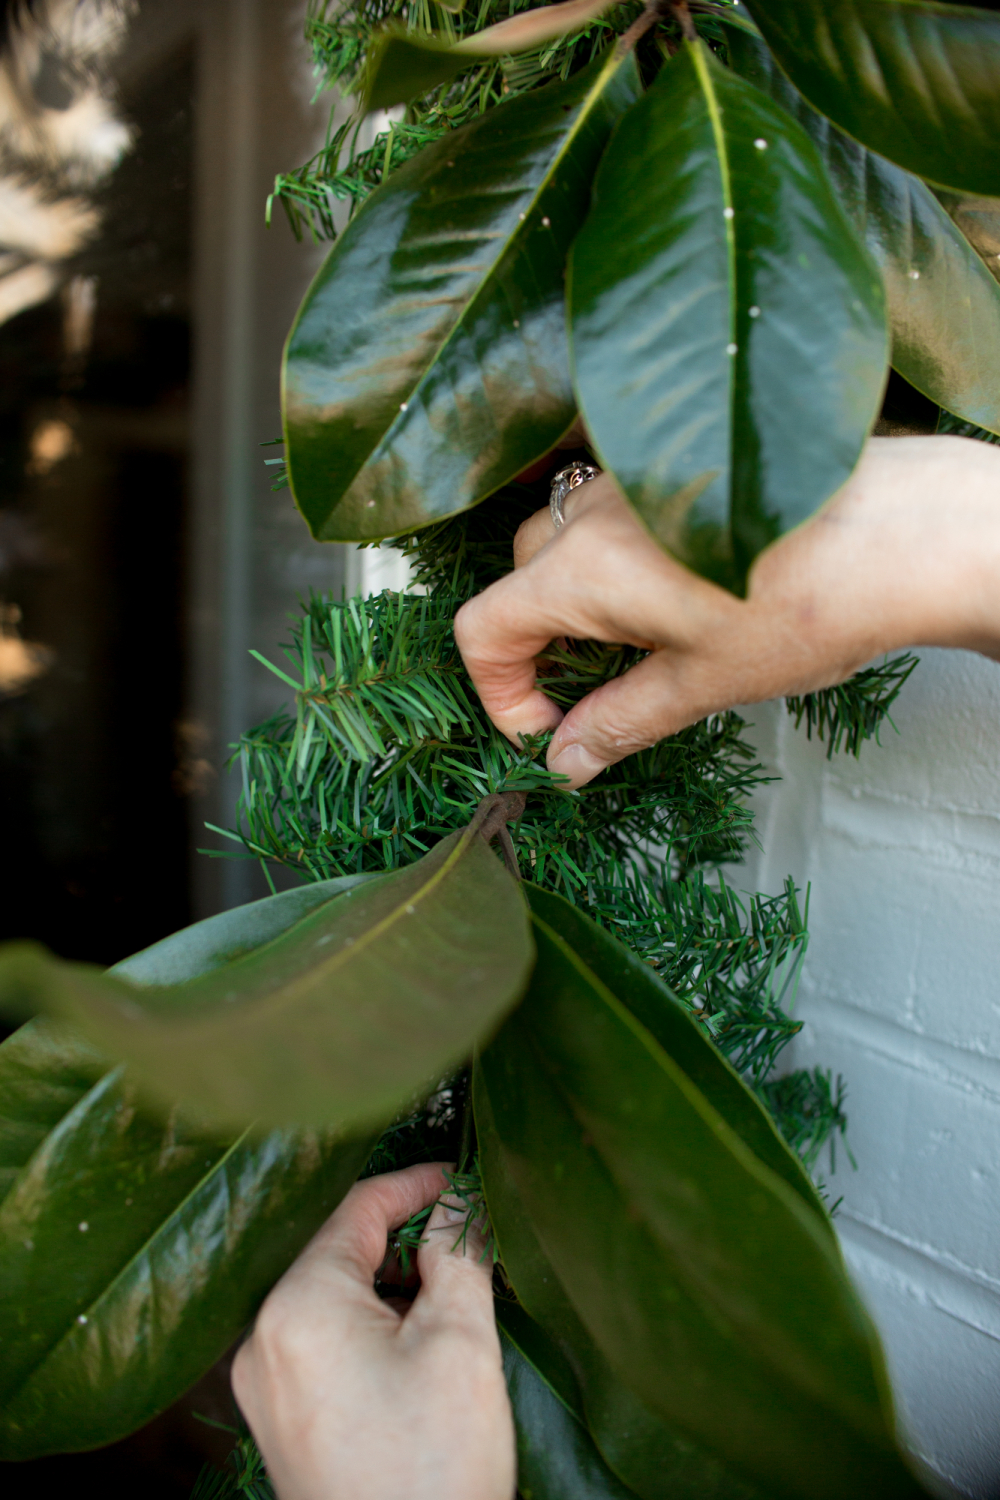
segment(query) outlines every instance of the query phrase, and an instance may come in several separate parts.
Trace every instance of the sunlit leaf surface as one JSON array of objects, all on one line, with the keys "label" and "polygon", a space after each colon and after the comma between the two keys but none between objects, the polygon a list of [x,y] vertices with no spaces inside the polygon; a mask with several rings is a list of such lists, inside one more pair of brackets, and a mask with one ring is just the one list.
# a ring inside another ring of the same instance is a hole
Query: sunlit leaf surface
[{"label": "sunlit leaf surface", "polygon": [[[987,268],[989,258],[1000,276],[1000,217],[991,201],[976,206],[948,194],[945,203],[954,203],[957,229],[934,194],[920,179],[855,142],[809,106],[773,61],[765,46],[743,32],[730,32],[729,53],[733,66],[795,116],[817,146],[840,200],[882,271],[892,343],[892,363],[908,382],[942,407],[993,432],[1000,432],[1000,288]],[[974,250],[962,230],[973,236]]]},{"label": "sunlit leaf surface", "polygon": [[372,539],[395,535],[470,507],[545,453],[570,425],[576,412],[568,373],[563,274],[567,249],[588,207],[590,178],[614,122],[639,92],[634,60],[613,56],[562,82],[518,97],[423,150],[373,193],[340,238],[309,291],[289,339],[285,370],[285,417],[290,484],[315,537],[327,540]]},{"label": "sunlit leaf surface", "polygon": [[592,211],[572,250],[569,286],[574,380],[583,413],[600,455],[653,535],[687,565],[739,593],[753,558],[775,538],[809,517],[850,476],[877,412],[888,354],[883,292],[878,273],[827,181],[815,147],[800,126],[764,94],[719,64],[701,43],[685,44],[641,101],[624,117],[597,171]]},{"label": "sunlit leaf surface", "polygon": [[981,194],[1000,194],[1000,159],[996,145],[1000,130],[1000,14],[995,10],[917,0],[746,0],[747,6],[780,65],[810,103],[864,145],[913,172],[941,184]]}]

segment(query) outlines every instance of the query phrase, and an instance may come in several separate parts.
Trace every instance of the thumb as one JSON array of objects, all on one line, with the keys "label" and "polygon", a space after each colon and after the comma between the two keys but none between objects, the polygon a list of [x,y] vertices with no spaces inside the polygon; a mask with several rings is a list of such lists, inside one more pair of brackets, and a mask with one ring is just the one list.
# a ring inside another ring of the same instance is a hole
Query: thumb
[{"label": "thumb", "polygon": [[665,648],[652,653],[622,676],[606,683],[579,702],[565,717],[555,734],[547,752],[548,770],[570,777],[570,789],[585,785],[609,765],[652,745],[716,710],[707,682],[685,682],[678,656]]}]

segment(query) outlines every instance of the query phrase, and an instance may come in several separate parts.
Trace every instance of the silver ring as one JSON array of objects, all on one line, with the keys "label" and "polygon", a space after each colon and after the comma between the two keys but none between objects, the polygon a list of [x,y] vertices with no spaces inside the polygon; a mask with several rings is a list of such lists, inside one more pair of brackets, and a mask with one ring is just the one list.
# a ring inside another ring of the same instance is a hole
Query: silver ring
[{"label": "silver ring", "polygon": [[582,463],[575,463],[559,471],[552,479],[549,505],[553,526],[558,529],[565,525],[564,502],[570,491],[598,477],[602,471],[593,465]]}]

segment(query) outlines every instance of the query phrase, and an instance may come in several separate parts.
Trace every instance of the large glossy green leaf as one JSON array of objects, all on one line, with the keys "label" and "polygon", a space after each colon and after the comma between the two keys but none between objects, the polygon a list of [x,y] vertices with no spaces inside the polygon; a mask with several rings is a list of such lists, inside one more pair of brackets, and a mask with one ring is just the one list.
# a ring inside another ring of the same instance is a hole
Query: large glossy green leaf
[{"label": "large glossy green leaf", "polygon": [[0,1045],[0,1201],[8,1193],[19,1172],[50,1131],[89,1090],[97,1078],[108,1069],[106,1061],[72,1032],[47,1021],[35,1020],[22,1027]]},{"label": "large glossy green leaf", "polygon": [[11,945],[0,960],[0,994],[28,1000],[77,1024],[105,1055],[129,1062],[132,1076],[163,1102],[179,1101],[202,1119],[223,1126],[261,1120],[273,1123],[365,1125],[385,1119],[469,1052],[521,995],[534,957],[527,915],[518,887],[472,826],[447,838],[416,864],[348,892],[320,906],[263,946],[182,984],[133,986],[123,977],[53,960],[31,945]]},{"label": "large glossy green leaf", "polygon": [[362,96],[362,111],[388,109],[417,97],[451,79],[478,60],[457,52],[453,43],[435,33],[422,33],[397,25],[389,25],[377,39],[367,59],[359,90]]},{"label": "large glossy green leaf", "polygon": [[365,110],[386,109],[419,96],[479,60],[520,53],[576,31],[614,4],[616,0],[564,0],[558,4],[550,4],[512,16],[455,43],[435,35],[389,25],[377,40],[367,61],[360,85]]},{"label": "large glossy green leaf", "polygon": [[[107,1061],[70,1028],[37,1020],[21,1028],[0,1049],[0,1200],[4,1196],[17,1174],[47,1135],[108,1069]],[[364,874],[308,884],[231,910],[195,923],[121,962],[109,971],[134,983],[171,984],[214,970],[277,936],[318,905],[376,876]]]},{"label": "large glossy green leaf", "polygon": [[504,1163],[542,1248],[577,1315],[623,1386],[725,1468],[772,1493],[821,1500],[918,1495],[922,1491],[895,1448],[889,1392],[876,1335],[846,1276],[837,1248],[803,1199],[745,1147],[673,1059],[559,936],[535,916],[538,961],[526,999],[482,1055],[480,1069]]},{"label": "large glossy green leaf", "polygon": [[983,260],[994,279],[1000,280],[1000,199],[985,197],[971,197],[944,189],[938,189],[935,194],[957,227]]},{"label": "large glossy green leaf", "polygon": [[107,970],[109,974],[124,978],[133,984],[166,985],[183,982],[224,967],[282,935],[309,913],[340,895],[380,877],[367,873],[312,882],[231,909],[183,928]]},{"label": "large glossy green leaf", "polygon": [[[232,1344],[268,1290],[354,1181],[371,1149],[371,1138],[339,1138],[334,1132],[245,1132],[225,1143],[206,1138],[176,1114],[155,1123],[142,1113],[121,1068],[110,1068],[89,1045],[63,1025],[41,1017],[22,1027],[0,1046],[0,1163],[0,1460],[11,1460],[102,1445],[130,1433],[180,1396]],[[201,922],[117,966],[117,971],[145,983],[175,982],[215,968],[226,949],[273,938],[315,901],[317,888],[305,887]]]},{"label": "large glossy green leaf", "polygon": [[471,507],[547,451],[572,422],[576,410],[568,373],[562,278],[567,249],[586,212],[591,176],[615,120],[638,94],[634,58],[615,53],[573,77],[509,101],[419,153],[373,193],[339,240],[310,289],[288,340],[284,377],[285,429],[290,481],[298,505],[316,538],[359,541],[398,534]]},{"label": "large glossy green leaf", "polygon": [[531,1350],[544,1337],[518,1305],[497,1302],[497,1313],[506,1377],[515,1423],[518,1453],[518,1492],[523,1500],[627,1500],[634,1495],[605,1464],[590,1434],[577,1402],[569,1404],[532,1361]]},{"label": "large glossy green leaf", "polygon": [[734,29],[729,36],[730,61],[739,73],[772,97],[799,121],[816,145],[842,203],[882,271],[892,342],[892,363],[905,379],[937,404],[978,425],[1000,433],[1000,289],[979,256],[926,185],[910,173],[861,146],[810,107],[777,66],[767,48],[752,36]]},{"label": "large glossy green leaf", "polygon": [[922,177],[976,193],[1000,194],[1000,159],[995,148],[1000,128],[1000,14],[993,10],[911,0],[746,0],[747,6],[782,68],[810,103],[864,145]]},{"label": "large glossy green leaf", "polygon": [[666,1422],[617,1378],[572,1305],[551,1261],[547,1258],[508,1171],[481,1065],[476,1067],[474,1092],[477,1134],[487,1204],[505,1270],[521,1304],[514,1311],[498,1309],[498,1318],[566,1407],[586,1426],[603,1460],[623,1484],[644,1500],[759,1500],[759,1494],[707,1450]]},{"label": "large glossy green leaf", "polygon": [[815,148],[801,127],[765,95],[719,64],[701,43],[686,43],[643,99],[624,117],[596,173],[593,209],[572,250],[569,289],[573,375],[583,414],[600,455],[653,535],[689,566],[739,592],[753,558],[776,537],[807,518],[850,476],[877,412],[888,354],[883,292],[879,276],[829,184]]},{"label": "large glossy green leaf", "polygon": [[765,1166],[782,1178],[816,1215],[821,1230],[835,1240],[828,1214],[802,1162],[781,1137],[767,1111],[655,972],[612,935],[564,898],[528,882],[523,886],[532,911],[565,941],[593,975],[616,997],[659,1043],[731,1129]]}]

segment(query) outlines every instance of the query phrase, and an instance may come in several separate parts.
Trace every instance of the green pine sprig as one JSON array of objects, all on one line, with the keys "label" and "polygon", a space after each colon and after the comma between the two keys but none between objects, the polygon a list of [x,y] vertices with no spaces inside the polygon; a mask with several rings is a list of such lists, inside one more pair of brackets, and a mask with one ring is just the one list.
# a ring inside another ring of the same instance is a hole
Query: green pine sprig
[{"label": "green pine sprig", "polygon": [[[583,67],[631,24],[643,9],[640,0],[625,0],[579,32],[512,59],[476,60],[452,80],[410,104],[405,119],[378,134],[369,149],[356,150],[361,117],[355,113],[335,127],[332,107],[325,145],[299,169],[277,175],[265,209],[268,224],[279,202],[297,239],[308,233],[316,241],[336,238],[335,206],[346,203],[349,216],[384,179],[422,148],[505,100],[557,78],[566,78]],[[305,33],[312,52],[317,95],[330,89],[345,94],[354,86],[378,31],[391,21],[421,33],[434,32],[447,40],[458,40],[533,6],[535,0],[480,0],[456,9],[425,0],[311,0]]]},{"label": "green pine sprig", "polygon": [[[236,758],[241,770],[240,826],[232,835],[250,856],[282,863],[310,878],[392,869],[417,858],[440,838],[466,824],[484,795],[516,789],[532,794],[517,833],[523,873],[530,878],[582,900],[597,871],[603,882],[642,845],[654,845],[686,868],[702,861],[738,857],[750,832],[749,790],[766,779],[741,735],[743,721],[735,714],[717,716],[613,767],[581,792],[567,793],[540,758],[541,740],[515,748],[494,728],[471,689],[452,636],[452,616],[466,594],[443,590],[431,595],[385,594],[362,601],[313,597],[293,627],[285,655],[292,672],[269,664],[293,693],[294,713],[281,713],[240,740]],[[560,654],[542,685],[567,703],[608,678],[608,653],[583,647]]]},{"label": "green pine sprig", "polygon": [[[239,1428],[225,1429],[233,1432],[237,1440],[222,1469],[211,1463],[203,1465],[191,1492],[190,1500],[276,1500],[275,1490],[266,1473],[264,1461],[248,1428],[241,1420]],[[216,1427],[223,1424],[211,1423]]]},{"label": "green pine sprig", "polygon": [[842,749],[858,758],[862,742],[873,738],[877,743],[880,726],[886,719],[895,730],[889,711],[918,662],[918,658],[911,653],[905,653],[878,666],[861,671],[844,683],[808,694],[785,698],[786,710],[794,716],[796,729],[805,721],[807,738],[811,739],[814,731],[818,740],[827,742],[827,759]]}]

